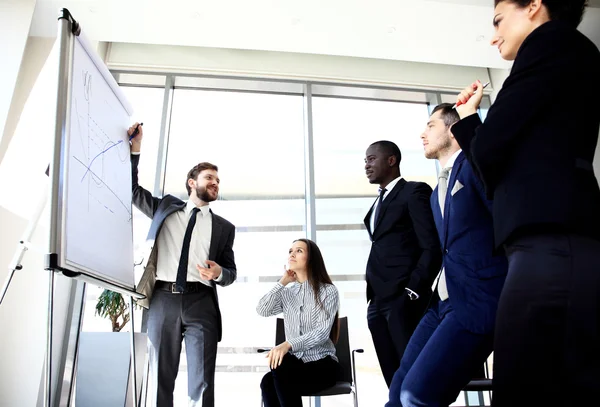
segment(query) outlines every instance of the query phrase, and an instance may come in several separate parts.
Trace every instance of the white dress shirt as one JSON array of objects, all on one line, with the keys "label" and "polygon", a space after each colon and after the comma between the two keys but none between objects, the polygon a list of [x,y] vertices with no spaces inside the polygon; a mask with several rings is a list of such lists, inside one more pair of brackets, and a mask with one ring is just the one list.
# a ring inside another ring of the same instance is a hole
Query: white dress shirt
[{"label": "white dress shirt", "polygon": [[292,346],[290,352],[295,356],[305,362],[317,361],[330,355],[334,360],[338,361],[335,351],[335,346],[330,338],[330,334],[336,314],[339,310],[339,294],[335,285],[325,284],[320,287],[319,296],[323,307],[317,303],[313,290],[308,281],[291,284],[285,287],[278,282],[259,302],[257,309],[258,314],[265,317],[277,315],[283,312],[286,341]]},{"label": "white dress shirt", "polygon": [[[189,199],[184,209],[169,215],[165,220],[159,233],[156,244],[158,245],[156,279],[175,283],[185,234],[192,210],[196,205]],[[212,227],[212,216],[208,204],[199,208],[195,225],[191,237],[188,263],[187,282],[201,282],[210,286],[209,282],[201,278],[196,266],[197,264],[207,268],[206,260],[208,259],[211,241]],[[222,274],[215,281],[220,281]]]},{"label": "white dress shirt", "polygon": [[[380,204],[380,200],[378,196],[373,208],[370,219],[370,227],[371,233],[373,233],[375,228],[375,215],[377,208]],[[386,192],[384,193],[383,200],[386,198],[400,180],[402,177],[400,176],[390,182],[385,188],[386,188]]]}]

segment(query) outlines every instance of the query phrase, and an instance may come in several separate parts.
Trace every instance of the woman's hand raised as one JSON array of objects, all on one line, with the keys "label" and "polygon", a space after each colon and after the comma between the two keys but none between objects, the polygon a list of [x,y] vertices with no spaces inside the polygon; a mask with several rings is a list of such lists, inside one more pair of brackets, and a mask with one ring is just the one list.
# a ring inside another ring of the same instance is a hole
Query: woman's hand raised
[{"label": "woman's hand raised", "polygon": [[296,281],[296,273],[290,270],[286,267],[284,265],[284,273],[283,275],[279,281],[279,283],[285,286],[290,283]]}]

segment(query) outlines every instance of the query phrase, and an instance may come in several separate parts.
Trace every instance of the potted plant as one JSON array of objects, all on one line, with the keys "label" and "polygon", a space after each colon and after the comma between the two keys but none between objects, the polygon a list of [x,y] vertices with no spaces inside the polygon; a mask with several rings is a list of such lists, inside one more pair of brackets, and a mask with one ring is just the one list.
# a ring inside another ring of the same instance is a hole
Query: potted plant
[{"label": "potted plant", "polygon": [[129,306],[125,301],[121,294],[105,289],[99,297],[95,309],[95,315],[99,315],[101,317],[110,319],[112,324],[112,332],[120,332],[129,321],[130,319],[130,313]]}]

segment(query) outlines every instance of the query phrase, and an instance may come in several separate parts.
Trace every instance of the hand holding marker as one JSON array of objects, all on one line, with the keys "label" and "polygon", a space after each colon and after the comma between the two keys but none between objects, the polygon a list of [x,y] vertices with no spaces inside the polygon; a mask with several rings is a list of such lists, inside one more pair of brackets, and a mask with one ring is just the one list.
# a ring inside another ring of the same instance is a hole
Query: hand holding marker
[{"label": "hand holding marker", "polygon": [[[457,102],[453,107],[453,109],[457,109],[455,108],[461,105],[465,103]],[[482,89],[485,89],[490,83],[491,82],[486,82],[488,83],[483,84]]]},{"label": "hand holding marker", "polygon": [[129,138],[129,142],[130,141],[138,135],[139,131],[139,126],[143,126],[143,122],[139,124],[138,125],[133,132]]}]

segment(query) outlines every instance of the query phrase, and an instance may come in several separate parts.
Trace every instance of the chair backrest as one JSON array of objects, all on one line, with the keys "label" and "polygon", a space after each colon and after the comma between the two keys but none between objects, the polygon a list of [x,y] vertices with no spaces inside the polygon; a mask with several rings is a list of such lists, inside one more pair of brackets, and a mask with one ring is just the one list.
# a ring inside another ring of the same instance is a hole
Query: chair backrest
[{"label": "chair backrest", "polygon": [[[347,382],[352,384],[352,376],[351,355],[349,343],[349,339],[348,322],[347,317],[341,317],[338,319],[339,323],[339,338],[337,344],[335,344],[336,350],[336,355],[339,361],[341,368],[341,381]],[[276,335],[276,339],[275,341],[276,345],[283,343],[286,339],[285,338],[284,320],[281,318],[277,318]]]}]

